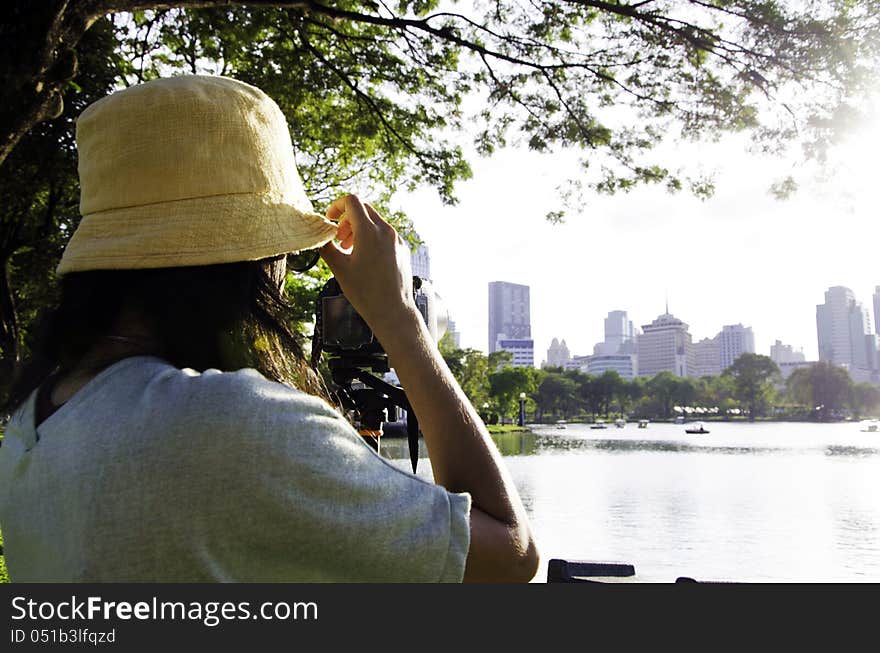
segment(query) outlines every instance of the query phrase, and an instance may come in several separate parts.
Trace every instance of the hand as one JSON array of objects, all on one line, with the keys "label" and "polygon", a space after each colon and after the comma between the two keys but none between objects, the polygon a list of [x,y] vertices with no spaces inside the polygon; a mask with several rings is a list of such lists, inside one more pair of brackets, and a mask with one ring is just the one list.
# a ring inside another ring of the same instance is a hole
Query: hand
[{"label": "hand", "polygon": [[334,201],[327,210],[327,218],[338,222],[337,243],[332,241],[321,248],[321,254],[339,283],[346,297],[381,341],[393,332],[403,318],[417,310],[413,301],[412,278],[408,248],[392,226],[382,218],[376,210],[353,195],[347,195]]}]

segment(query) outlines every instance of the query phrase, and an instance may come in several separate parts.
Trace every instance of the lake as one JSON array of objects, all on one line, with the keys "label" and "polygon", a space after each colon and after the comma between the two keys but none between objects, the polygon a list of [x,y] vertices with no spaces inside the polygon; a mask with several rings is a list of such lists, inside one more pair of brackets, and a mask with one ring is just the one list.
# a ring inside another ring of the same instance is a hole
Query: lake
[{"label": "lake", "polygon": [[[543,561],[535,581],[545,581],[548,558],[630,563],[635,566],[637,582],[671,582],[682,575],[696,579],[764,582],[880,582],[880,433],[864,433],[856,423],[711,423],[706,423],[709,434],[685,435],[683,425],[651,423],[645,430],[630,422],[626,427],[594,431],[584,424],[570,424],[563,431],[552,426],[533,426],[531,432],[495,436],[531,518]],[[409,469],[405,440],[385,438],[381,452],[403,469]],[[430,464],[423,444],[418,475],[431,479]]]}]

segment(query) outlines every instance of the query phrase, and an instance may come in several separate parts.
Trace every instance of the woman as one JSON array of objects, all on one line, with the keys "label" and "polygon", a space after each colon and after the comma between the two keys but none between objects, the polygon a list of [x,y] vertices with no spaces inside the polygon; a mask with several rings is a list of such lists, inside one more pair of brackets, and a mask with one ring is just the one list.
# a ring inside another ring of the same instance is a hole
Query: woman
[{"label": "woman", "polygon": [[[9,572],[14,581],[528,581],[536,571],[538,557],[522,503],[484,426],[444,364],[414,304],[406,248],[394,230],[373,208],[350,195],[333,202],[325,218],[313,213],[296,170],[286,120],[274,102],[254,87],[224,77],[184,76],[141,84],[95,102],[77,121],[82,220],[59,263],[63,297],[45,329],[45,338],[12,393],[15,407],[0,452],[0,517]],[[425,482],[383,461],[327,402],[282,317],[286,254],[318,247],[348,298],[388,352],[422,428],[436,484]]]}]

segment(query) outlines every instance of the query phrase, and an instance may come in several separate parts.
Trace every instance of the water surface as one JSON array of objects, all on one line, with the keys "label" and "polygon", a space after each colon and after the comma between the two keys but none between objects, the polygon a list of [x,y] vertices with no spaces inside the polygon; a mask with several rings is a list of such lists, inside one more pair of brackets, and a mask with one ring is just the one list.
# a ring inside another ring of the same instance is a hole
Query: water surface
[{"label": "water surface", "polygon": [[[621,429],[591,430],[588,425],[570,424],[565,430],[534,425],[532,432],[495,436],[526,506],[544,559],[536,580],[546,579],[546,560],[553,557],[597,561],[627,562],[635,566],[638,581],[671,582],[682,575],[702,580],[805,582],[880,582],[880,434],[861,432],[858,424],[755,423],[707,423],[708,435],[686,435],[682,425],[654,424],[643,430],[632,423]],[[385,439],[382,453],[408,470],[405,440]],[[431,479],[430,464],[423,447],[419,475]]]}]

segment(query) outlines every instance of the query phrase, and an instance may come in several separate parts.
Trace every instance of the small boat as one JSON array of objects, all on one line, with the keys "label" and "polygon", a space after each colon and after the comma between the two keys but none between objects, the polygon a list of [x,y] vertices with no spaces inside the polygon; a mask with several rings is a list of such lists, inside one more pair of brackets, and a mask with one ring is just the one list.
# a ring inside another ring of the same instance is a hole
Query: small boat
[{"label": "small boat", "polygon": [[607,427],[606,422],[605,424],[604,420],[598,419],[589,427],[592,429],[606,429]]},{"label": "small boat", "polygon": [[677,424],[684,424],[685,422],[685,420],[683,416],[677,416],[674,423]]},{"label": "small boat", "polygon": [[566,429],[567,427],[567,421],[565,420],[557,420],[556,424],[555,425],[557,429]]},{"label": "small boat", "polygon": [[643,428],[647,428],[649,422],[645,419],[641,419],[638,423],[638,428],[643,429]]},{"label": "small boat", "polygon": [[686,434],[706,434],[710,432],[704,427],[701,422],[698,427],[694,427],[685,429]]},{"label": "small boat", "polygon": [[861,428],[861,432],[876,433],[880,432],[880,423],[874,422],[865,424],[865,428]]},{"label": "small boat", "polygon": [[623,419],[616,419],[615,422],[615,426],[618,428],[624,428],[627,422]]}]

